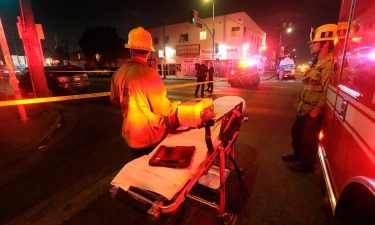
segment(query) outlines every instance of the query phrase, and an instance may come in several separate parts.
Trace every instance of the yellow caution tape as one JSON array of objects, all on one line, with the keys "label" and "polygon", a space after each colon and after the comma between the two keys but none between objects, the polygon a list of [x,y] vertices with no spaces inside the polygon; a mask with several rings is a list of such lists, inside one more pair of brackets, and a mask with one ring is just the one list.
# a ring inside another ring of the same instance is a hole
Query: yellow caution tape
[{"label": "yellow caution tape", "polygon": [[117,71],[103,70],[90,70],[74,71],[61,71],[49,70],[44,71],[47,73],[49,72],[64,73],[102,73],[111,72],[115,72]]},{"label": "yellow caution tape", "polygon": [[[93,93],[74,95],[62,96],[50,97],[36,98],[26,99],[14,100],[0,101],[0,107],[3,106],[10,106],[21,105],[30,104],[43,103],[61,101],[73,100],[91,98],[99,97],[110,96],[110,92],[100,92],[98,93]],[[195,86],[199,84],[213,83],[216,82],[225,81],[223,80],[214,80],[216,81],[211,81],[188,83],[184,84],[172,85],[166,86],[167,89],[171,89],[184,87],[191,86]]]},{"label": "yellow caution tape", "polygon": [[100,93],[81,94],[77,95],[62,96],[50,97],[36,98],[28,99],[12,100],[4,101],[0,101],[0,106],[4,106],[21,105],[28,104],[43,103],[50,102],[63,101],[81,99],[98,97],[109,96],[111,92],[102,92]]}]

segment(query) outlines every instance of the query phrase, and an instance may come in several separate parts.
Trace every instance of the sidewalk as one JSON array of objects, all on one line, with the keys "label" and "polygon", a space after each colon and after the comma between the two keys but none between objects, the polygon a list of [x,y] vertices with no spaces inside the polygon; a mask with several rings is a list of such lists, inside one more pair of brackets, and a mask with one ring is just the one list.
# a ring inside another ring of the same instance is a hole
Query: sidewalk
[{"label": "sidewalk", "polygon": [[[49,138],[60,125],[61,119],[60,113],[56,110],[51,109],[49,112],[42,111],[38,105],[26,105],[25,108],[29,121],[25,124],[20,120],[17,106],[0,107],[0,171],[3,171],[7,168],[17,163],[31,153],[30,151],[34,149],[45,140]],[[0,100],[8,100],[4,96],[0,96]]]}]

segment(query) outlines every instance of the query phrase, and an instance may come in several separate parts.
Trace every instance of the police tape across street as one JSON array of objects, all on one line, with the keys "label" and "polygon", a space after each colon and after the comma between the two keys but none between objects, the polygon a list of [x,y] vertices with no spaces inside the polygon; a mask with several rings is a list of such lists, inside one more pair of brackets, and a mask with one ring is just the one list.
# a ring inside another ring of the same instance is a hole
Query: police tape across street
[{"label": "police tape across street", "polygon": [[[52,102],[63,101],[74,100],[91,98],[100,97],[110,96],[110,92],[100,92],[98,93],[90,93],[86,94],[70,95],[64,96],[46,97],[38,98],[24,99],[12,100],[0,101],[0,107],[3,106],[10,106],[21,105],[32,104],[43,103]],[[183,84],[171,85],[165,87],[168,89],[172,89],[191,86],[195,86],[198,84],[204,84],[225,81],[223,80],[216,80],[214,81],[207,81],[198,83],[196,82]]]}]

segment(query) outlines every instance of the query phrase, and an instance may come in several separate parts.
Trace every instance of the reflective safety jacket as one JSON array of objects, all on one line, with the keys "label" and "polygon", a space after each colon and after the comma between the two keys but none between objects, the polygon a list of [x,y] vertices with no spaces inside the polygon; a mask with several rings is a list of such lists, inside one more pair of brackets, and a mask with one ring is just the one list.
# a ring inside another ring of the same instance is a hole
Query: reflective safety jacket
[{"label": "reflective safety jacket", "polygon": [[113,104],[120,105],[122,114],[124,118],[122,128],[122,135],[129,147],[136,148],[147,148],[159,143],[166,133],[166,126],[164,117],[174,113],[176,107],[172,106],[169,100],[166,96],[166,88],[157,71],[147,66],[147,64],[137,59],[131,59],[117,70],[112,77],[111,82],[111,90],[110,99]]},{"label": "reflective safety jacket", "polygon": [[298,115],[302,116],[309,113],[313,110],[319,110],[320,113],[324,106],[326,101],[326,97],[329,81],[330,76],[333,71],[333,52],[329,52],[328,54],[323,57],[314,65],[313,65],[311,69],[306,72],[303,80],[304,88],[300,98],[297,104],[297,111]]}]

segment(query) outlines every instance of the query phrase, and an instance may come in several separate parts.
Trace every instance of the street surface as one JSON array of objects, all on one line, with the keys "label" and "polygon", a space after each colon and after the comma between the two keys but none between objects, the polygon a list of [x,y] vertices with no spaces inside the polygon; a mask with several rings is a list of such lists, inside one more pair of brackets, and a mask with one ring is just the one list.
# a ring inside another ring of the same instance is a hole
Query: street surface
[{"label": "street surface", "polygon": [[[0,180],[0,224],[53,224],[76,225],[122,224],[131,225],[158,224],[182,224],[187,225],[220,224],[215,210],[187,198],[178,211],[172,215],[164,216],[155,222],[131,206],[109,197],[110,182],[116,174],[131,157],[128,149],[120,134],[122,119],[119,109],[110,105],[108,97],[97,98],[57,103],[53,103],[53,107],[61,112],[63,120],[61,126],[54,135],[32,154],[14,166],[14,170],[3,173]],[[237,224],[268,225],[325,225],[325,218],[322,208],[322,182],[318,166],[313,174],[297,174],[289,171],[285,162],[281,161],[280,156],[291,152],[290,143],[290,131],[295,115],[293,105],[302,88],[300,80],[280,80],[271,79],[262,81],[256,89],[231,88],[225,81],[214,83],[213,98],[230,95],[240,96],[246,100],[246,111],[250,120],[243,126],[236,144],[236,160],[245,173],[245,181],[241,183],[234,172],[227,181],[227,207],[237,215]],[[168,89],[168,95],[172,100],[188,101],[194,97],[195,86],[176,89]],[[92,78],[90,92],[109,91],[109,79]],[[193,82],[195,80],[164,80],[166,85]],[[215,200],[215,196],[208,193]]]}]

